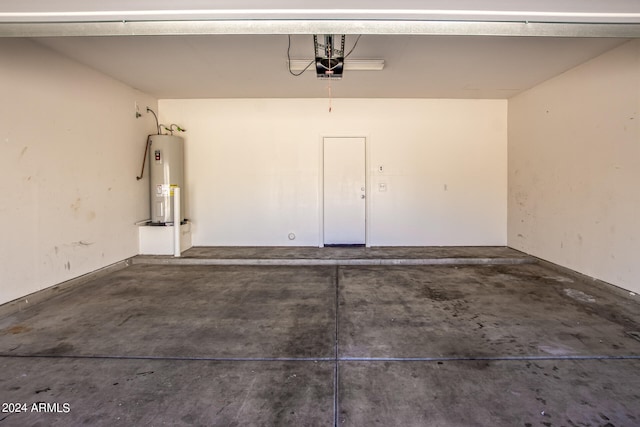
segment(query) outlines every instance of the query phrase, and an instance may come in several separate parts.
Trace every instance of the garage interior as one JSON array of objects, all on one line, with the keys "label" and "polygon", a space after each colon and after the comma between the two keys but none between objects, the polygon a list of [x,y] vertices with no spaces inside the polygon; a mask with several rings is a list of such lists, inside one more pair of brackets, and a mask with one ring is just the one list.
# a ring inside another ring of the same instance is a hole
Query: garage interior
[{"label": "garage interior", "polygon": [[[5,224],[1,248],[0,305],[0,425],[239,425],[628,426],[639,425],[640,293],[640,197],[635,184],[640,180],[640,8],[631,1],[619,0],[598,6],[570,0],[548,4],[490,2],[472,11],[461,1],[446,4],[399,2],[391,9],[376,9],[357,3],[291,9],[284,1],[264,9],[247,0],[202,11],[193,0],[178,10],[166,1],[149,7],[144,1],[107,5],[56,1],[44,6],[31,2],[0,7],[0,119],[1,219]],[[143,243],[149,226],[151,184],[148,174],[138,178],[148,136],[173,131],[184,140],[184,207],[186,247],[179,256],[153,254]],[[355,241],[334,243],[329,215],[328,147],[335,142],[339,159],[348,157],[340,148],[357,139],[364,178],[357,196],[363,213]],[[347,34],[342,79],[318,79],[314,69],[293,77],[288,59],[313,61],[313,34]],[[384,60],[382,70],[356,70],[348,66],[362,60]]]}]

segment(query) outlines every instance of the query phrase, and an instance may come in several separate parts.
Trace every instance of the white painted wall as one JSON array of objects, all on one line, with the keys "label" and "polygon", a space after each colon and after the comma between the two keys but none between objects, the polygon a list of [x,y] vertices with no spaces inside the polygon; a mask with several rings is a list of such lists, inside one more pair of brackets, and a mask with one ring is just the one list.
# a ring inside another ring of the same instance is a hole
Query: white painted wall
[{"label": "white painted wall", "polygon": [[640,292],[640,190],[640,41],[632,41],[509,100],[509,197],[508,238],[509,246],[636,292]]},{"label": "white painted wall", "polygon": [[0,304],[98,269],[137,254],[138,244],[135,222],[148,217],[148,180],[136,182],[147,134],[155,131],[155,122],[150,116],[135,120],[134,103],[155,108],[155,100],[112,79],[26,40],[14,39],[0,39],[0,208],[2,235],[0,242]]},{"label": "white painted wall", "polygon": [[[507,102],[503,100],[461,100],[339,99],[333,101],[333,112],[328,112],[328,99],[253,99],[209,100],[160,100],[159,105],[161,122],[178,124],[185,127],[187,217],[193,221],[193,245],[299,245],[316,246],[321,243],[321,142],[323,136],[363,136],[367,138],[368,174],[368,245],[506,245],[506,171]],[[387,192],[378,192],[379,183],[387,184]],[[287,235],[292,232],[297,235],[296,241],[289,241]]]}]

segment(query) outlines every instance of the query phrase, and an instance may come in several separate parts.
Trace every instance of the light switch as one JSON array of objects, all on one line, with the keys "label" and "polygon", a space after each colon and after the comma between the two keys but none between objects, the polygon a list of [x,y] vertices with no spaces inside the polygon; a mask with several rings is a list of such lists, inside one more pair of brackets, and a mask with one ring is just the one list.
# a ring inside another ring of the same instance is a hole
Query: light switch
[{"label": "light switch", "polygon": [[379,183],[379,192],[383,192],[387,191],[387,188],[386,183]]}]

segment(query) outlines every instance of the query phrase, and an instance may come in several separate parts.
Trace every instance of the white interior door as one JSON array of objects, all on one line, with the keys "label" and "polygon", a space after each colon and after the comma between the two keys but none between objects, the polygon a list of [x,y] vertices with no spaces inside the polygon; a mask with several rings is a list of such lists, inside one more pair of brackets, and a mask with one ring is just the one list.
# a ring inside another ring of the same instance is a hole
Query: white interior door
[{"label": "white interior door", "polygon": [[365,244],[366,236],[366,199],[365,138],[324,138],[324,186],[324,244]]}]

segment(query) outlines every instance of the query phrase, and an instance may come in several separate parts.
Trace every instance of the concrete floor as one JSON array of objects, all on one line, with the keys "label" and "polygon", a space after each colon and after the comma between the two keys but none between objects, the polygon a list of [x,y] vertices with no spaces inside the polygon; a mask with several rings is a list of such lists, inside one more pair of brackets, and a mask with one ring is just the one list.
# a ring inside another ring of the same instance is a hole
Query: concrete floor
[{"label": "concrete floor", "polygon": [[[326,248],[334,257],[318,249],[227,250],[197,248],[179,264],[191,259],[195,265],[173,264],[170,257],[138,257],[130,267],[67,290],[29,308],[0,316],[0,404],[0,426],[137,425],[175,425],[444,426],[640,426],[640,302],[621,290],[551,268],[505,248],[444,248],[402,249]],[[261,265],[263,261],[292,259],[340,261],[333,265]],[[197,265],[217,251],[217,259],[256,261],[258,265]],[[426,265],[378,265],[379,259],[424,260]],[[428,260],[458,260],[447,265],[429,265]],[[351,260],[368,260],[369,265],[348,265]]]}]

